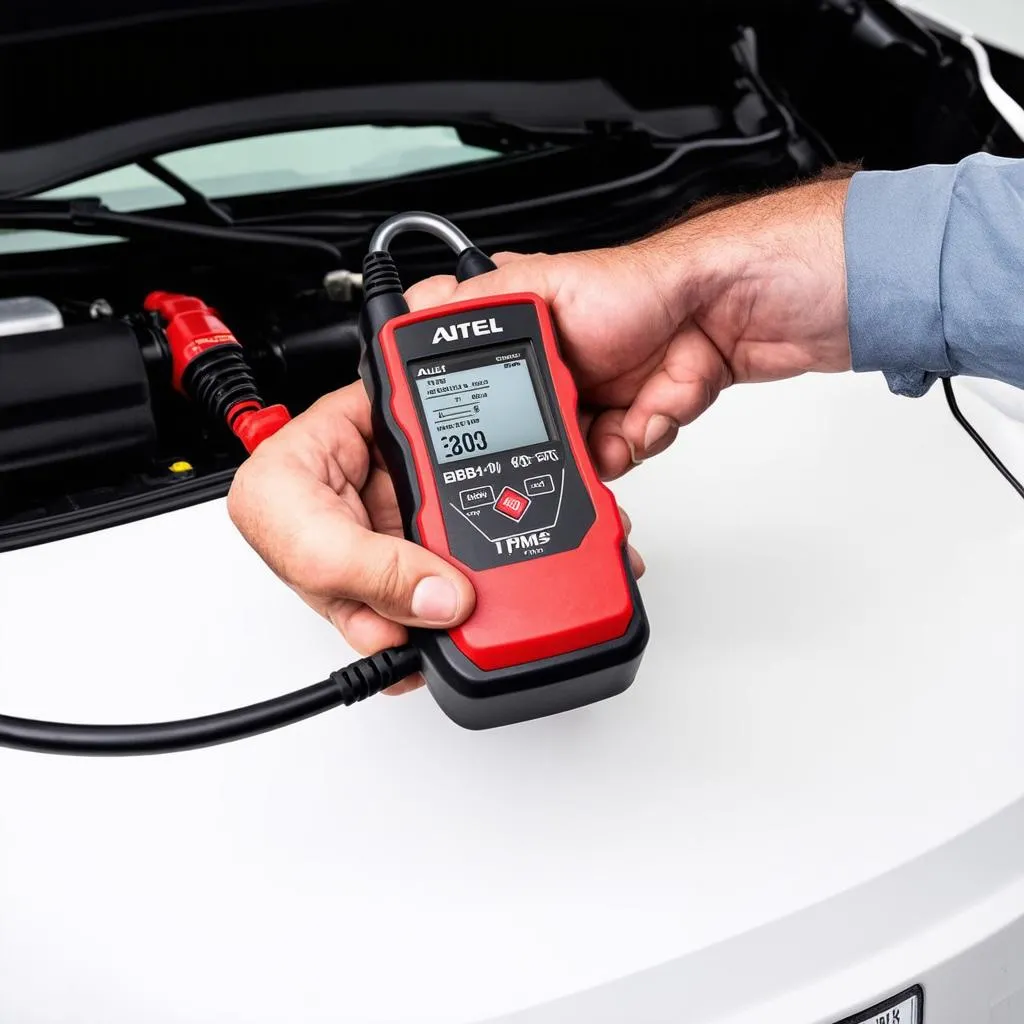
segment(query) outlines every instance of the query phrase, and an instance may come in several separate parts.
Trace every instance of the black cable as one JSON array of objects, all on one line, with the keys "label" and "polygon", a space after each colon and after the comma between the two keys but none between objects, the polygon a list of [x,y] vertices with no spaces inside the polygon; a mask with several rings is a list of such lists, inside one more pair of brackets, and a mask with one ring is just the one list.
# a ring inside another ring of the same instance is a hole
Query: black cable
[{"label": "black cable", "polygon": [[420,670],[420,652],[415,648],[407,645],[389,649],[358,661],[331,674],[328,679],[292,693],[238,709],[191,719],[148,724],[86,725],[39,721],[0,715],[0,745],[17,749],[56,754],[116,756],[165,753],[188,750],[237,740],[294,723],[340,705],[348,706],[375,694]]},{"label": "black cable", "polygon": [[131,232],[137,235],[154,234],[174,234],[206,241],[216,241],[234,244],[259,245],[316,251],[328,257],[333,268],[341,265],[341,256],[337,247],[330,243],[314,239],[280,234],[270,234],[224,226],[202,225],[185,221],[178,222],[165,219],[111,211],[104,209],[72,209],[72,222],[74,226],[91,224],[106,225]]},{"label": "black cable", "polygon": [[835,164],[840,162],[836,153],[820,133],[803,118],[795,107],[782,102],[760,73],[757,37],[754,29],[747,27],[741,31],[739,40],[733,48],[739,62],[762,95],[775,109],[776,113],[783,122],[790,138],[794,140],[799,139],[801,132],[815,143],[830,163]]},{"label": "black cable", "polygon": [[[353,197],[380,191],[387,192],[412,185],[428,185],[435,180],[443,180],[448,183],[459,178],[489,175],[496,171],[506,173],[510,168],[518,170],[521,164],[547,160],[551,157],[577,153],[588,143],[581,142],[568,145],[553,145],[534,151],[505,154],[497,158],[470,162],[460,165],[435,167],[402,175],[369,181],[346,187],[332,190],[329,197],[332,202],[348,203]],[[362,208],[357,210],[335,209],[317,209],[305,211],[303,215],[318,216],[328,220],[372,219],[376,224],[393,211]],[[297,215],[292,213],[266,214],[240,218],[236,222],[240,224],[253,224],[262,226],[276,222],[285,222]]]},{"label": "black cable", "polygon": [[[631,190],[658,178],[681,160],[691,154],[720,149],[745,151],[784,139],[783,129],[774,129],[755,136],[711,138],[678,144],[670,149],[668,155],[651,167],[631,174],[565,191],[522,199],[487,207],[465,209],[447,214],[460,222],[496,217],[500,215],[516,215],[524,212]],[[276,215],[274,223],[267,218],[256,218],[238,223],[257,223],[269,233],[277,230],[323,232],[324,223],[308,222],[304,219],[322,217],[323,221],[349,219],[362,215],[349,212],[312,210],[288,214]],[[339,225],[332,237],[360,239],[366,234],[362,225]]]},{"label": "black cable", "polygon": [[1024,500],[1024,487],[989,446],[963,414],[957,402],[950,378],[942,378],[942,385],[948,406],[955,419],[1020,497]]},{"label": "black cable", "polygon": [[[115,234],[133,240],[174,236],[197,241],[296,250],[328,258],[332,269],[341,265],[342,254],[338,246],[321,238],[305,236],[302,232],[323,231],[323,224],[287,225],[287,217],[307,218],[321,214],[332,219],[354,221],[350,228],[336,232],[344,239],[359,240],[367,233],[367,211],[311,211],[282,217],[283,224],[265,222],[265,230],[254,230],[241,221],[229,223],[203,223],[112,211],[96,199],[52,200],[51,199],[0,199],[0,228],[36,228],[84,234]],[[612,180],[565,191],[482,208],[462,210],[457,215],[461,221],[516,214],[627,191],[657,179],[678,162],[691,154],[718,149],[750,150],[783,137],[783,131],[778,129],[753,136],[703,139],[672,146],[667,157],[648,169]],[[179,179],[161,165],[139,163],[175,189]],[[223,210],[209,204],[215,215],[226,216]]]},{"label": "black cable", "polygon": [[281,233],[268,233],[224,225],[205,224],[111,211],[96,199],[75,199],[67,201],[20,199],[0,200],[0,227],[29,228],[88,234],[120,235],[131,240],[150,237],[178,236],[192,240],[296,250],[300,249],[327,259],[332,269],[341,265],[341,253],[335,245],[326,241]]},{"label": "black cable", "polygon": [[777,129],[754,136],[703,139],[688,143],[683,143],[673,148],[667,157],[652,167],[608,182],[604,182],[555,193],[488,207],[464,210],[450,215],[460,221],[488,218],[508,214],[518,214],[528,210],[539,209],[554,205],[589,199],[599,196],[626,190],[645,184],[663,174],[678,162],[691,154],[718,149],[732,149],[743,150],[758,147],[783,137],[782,131]]}]

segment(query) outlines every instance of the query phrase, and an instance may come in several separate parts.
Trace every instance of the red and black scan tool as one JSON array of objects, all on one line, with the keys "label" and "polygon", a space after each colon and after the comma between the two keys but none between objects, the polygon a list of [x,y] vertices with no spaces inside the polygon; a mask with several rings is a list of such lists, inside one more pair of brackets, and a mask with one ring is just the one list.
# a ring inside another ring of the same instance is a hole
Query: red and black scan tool
[{"label": "red and black scan tool", "polygon": [[457,275],[462,279],[493,269],[494,264],[451,223],[430,213],[407,213],[392,218],[377,229],[365,261],[362,376],[372,402],[375,434],[395,485],[407,537],[460,567],[476,588],[477,606],[468,621],[448,632],[422,631],[413,639],[422,651],[424,675],[435,699],[454,721],[469,728],[486,728],[560,712],[620,693],[632,683],[648,638],[648,624],[628,560],[624,532],[616,501],[594,471],[577,418],[577,390],[561,357],[549,310],[536,294],[510,294],[409,313],[389,246],[398,233],[423,230],[446,241],[458,255]]}]

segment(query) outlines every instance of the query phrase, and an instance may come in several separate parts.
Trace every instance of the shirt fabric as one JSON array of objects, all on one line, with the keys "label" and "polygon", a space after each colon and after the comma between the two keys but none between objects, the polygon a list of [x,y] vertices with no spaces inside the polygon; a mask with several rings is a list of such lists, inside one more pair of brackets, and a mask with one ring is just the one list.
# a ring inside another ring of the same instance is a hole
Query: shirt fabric
[{"label": "shirt fabric", "polygon": [[938,377],[960,374],[995,379],[1024,388],[1024,161],[977,154],[953,166],[931,165],[898,172],[858,172],[851,181],[845,212],[845,239],[852,362],[854,371],[883,371],[893,393],[913,397],[924,395]]}]

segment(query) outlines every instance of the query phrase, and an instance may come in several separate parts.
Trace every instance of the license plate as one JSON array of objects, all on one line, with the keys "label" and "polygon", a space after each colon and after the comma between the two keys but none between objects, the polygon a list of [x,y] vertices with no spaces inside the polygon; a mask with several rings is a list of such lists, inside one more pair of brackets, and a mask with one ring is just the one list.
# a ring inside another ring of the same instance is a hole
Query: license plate
[{"label": "license plate", "polygon": [[919,985],[885,1001],[835,1023],[837,1024],[923,1024],[923,991]]}]

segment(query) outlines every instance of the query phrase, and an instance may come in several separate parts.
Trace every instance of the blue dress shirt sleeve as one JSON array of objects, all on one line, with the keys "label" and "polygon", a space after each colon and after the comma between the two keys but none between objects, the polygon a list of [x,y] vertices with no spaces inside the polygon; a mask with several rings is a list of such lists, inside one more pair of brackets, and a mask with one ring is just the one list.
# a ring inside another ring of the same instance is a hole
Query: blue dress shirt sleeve
[{"label": "blue dress shirt sleeve", "polygon": [[978,154],[954,166],[927,166],[898,172],[860,172],[852,178],[845,210],[845,245],[852,363],[855,371],[883,371],[894,393],[914,397],[923,395],[938,377],[959,374],[996,379],[1024,388],[1024,162]]}]

